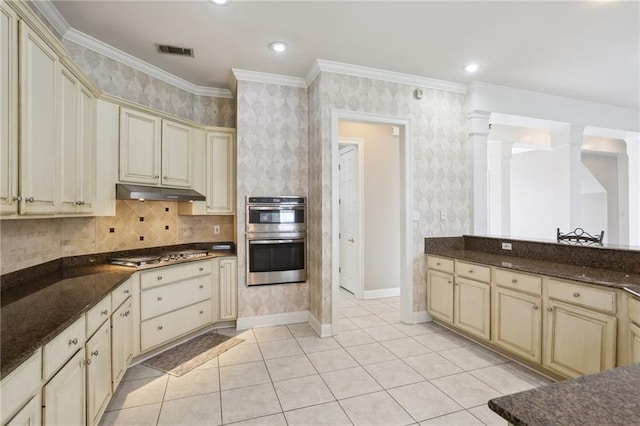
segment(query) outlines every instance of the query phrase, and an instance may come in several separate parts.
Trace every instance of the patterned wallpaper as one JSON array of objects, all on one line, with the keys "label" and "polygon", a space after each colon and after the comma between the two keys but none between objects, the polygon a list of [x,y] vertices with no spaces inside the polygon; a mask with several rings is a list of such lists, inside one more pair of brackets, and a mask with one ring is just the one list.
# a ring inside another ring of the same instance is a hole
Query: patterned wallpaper
[{"label": "patterned wallpaper", "polygon": [[[310,305],[312,313],[323,323],[331,323],[331,151],[331,109],[355,111],[410,119],[412,128],[413,210],[421,211],[421,220],[414,224],[413,258],[414,312],[426,310],[425,257],[423,251],[423,237],[457,235],[470,232],[472,207],[472,148],[467,138],[464,95],[425,88],[425,97],[419,101],[413,98],[413,86],[323,72],[309,90],[313,113],[310,119],[310,162],[309,167],[310,195],[316,202],[310,209],[311,237],[322,239],[322,248],[310,261],[311,273]],[[440,221],[440,212],[443,208],[447,214],[447,221]]]},{"label": "patterned wallpaper", "polygon": [[[62,257],[95,253],[196,242],[215,241],[233,241],[235,232],[233,216],[178,216],[176,202],[144,202],[119,200],[116,205],[116,217],[95,217],[15,220],[0,220],[0,231],[2,235],[0,243],[0,274],[8,273]],[[213,225],[219,225],[221,229],[220,235],[213,235]]]},{"label": "patterned wallpaper", "polygon": [[250,195],[307,195],[308,158],[307,127],[308,105],[306,89],[244,81],[239,81],[237,91],[238,119],[237,144],[237,170],[238,276],[238,316],[242,317],[309,310],[308,283],[250,287],[246,287],[245,236],[244,232],[245,214],[245,196]]},{"label": "patterned wallpaper", "polygon": [[205,125],[227,127],[235,127],[236,122],[235,111],[235,99],[230,99],[195,95],[126,65],[70,41],[63,40],[64,44],[70,53],[71,57],[87,76],[94,81],[101,90],[111,95],[121,98]]}]

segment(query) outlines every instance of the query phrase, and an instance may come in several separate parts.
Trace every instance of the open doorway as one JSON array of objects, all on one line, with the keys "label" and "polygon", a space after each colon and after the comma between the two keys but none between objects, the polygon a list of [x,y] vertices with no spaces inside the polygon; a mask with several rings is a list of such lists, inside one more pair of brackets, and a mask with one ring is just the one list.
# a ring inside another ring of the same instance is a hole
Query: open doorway
[{"label": "open doorway", "polygon": [[362,316],[362,320],[378,321],[370,315],[381,317],[388,324],[399,322],[411,323],[413,302],[412,251],[412,236],[410,220],[411,177],[410,146],[405,141],[409,140],[409,121],[393,117],[383,117],[359,113],[336,111],[332,114],[333,211],[332,278],[332,312],[333,334],[339,333],[338,312],[345,318]]}]

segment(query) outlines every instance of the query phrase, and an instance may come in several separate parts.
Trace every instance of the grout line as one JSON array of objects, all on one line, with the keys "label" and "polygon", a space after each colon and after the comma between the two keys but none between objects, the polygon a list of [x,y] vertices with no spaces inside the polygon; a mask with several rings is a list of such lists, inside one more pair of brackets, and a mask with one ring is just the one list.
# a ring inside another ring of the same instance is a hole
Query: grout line
[{"label": "grout line", "polygon": [[169,381],[170,377],[170,375],[166,373],[164,374],[168,377],[165,384],[165,388],[163,392],[162,399],[160,403],[160,407],[156,421],[156,425],[158,425],[162,412],[162,410],[164,406],[165,399]]}]

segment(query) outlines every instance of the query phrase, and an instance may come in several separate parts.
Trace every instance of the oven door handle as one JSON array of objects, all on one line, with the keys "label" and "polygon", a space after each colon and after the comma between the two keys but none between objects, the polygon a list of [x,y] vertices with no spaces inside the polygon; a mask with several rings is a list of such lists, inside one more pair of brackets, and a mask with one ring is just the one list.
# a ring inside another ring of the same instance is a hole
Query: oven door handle
[{"label": "oven door handle", "polygon": [[248,240],[250,245],[251,244],[277,244],[296,243],[303,243],[305,239],[270,239],[268,240]]},{"label": "oven door handle", "polygon": [[302,210],[306,207],[302,206],[248,206],[249,211],[250,210]]}]

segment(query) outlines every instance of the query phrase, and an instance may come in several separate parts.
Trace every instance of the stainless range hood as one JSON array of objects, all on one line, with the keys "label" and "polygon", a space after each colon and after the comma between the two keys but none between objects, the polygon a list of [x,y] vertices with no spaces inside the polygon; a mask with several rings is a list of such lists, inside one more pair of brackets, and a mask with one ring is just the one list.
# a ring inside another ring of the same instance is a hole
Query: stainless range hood
[{"label": "stainless range hood", "polygon": [[156,200],[163,201],[206,201],[205,196],[191,189],[182,189],[126,184],[116,184],[116,199],[121,200],[138,200],[142,201],[147,200],[152,201]]}]

